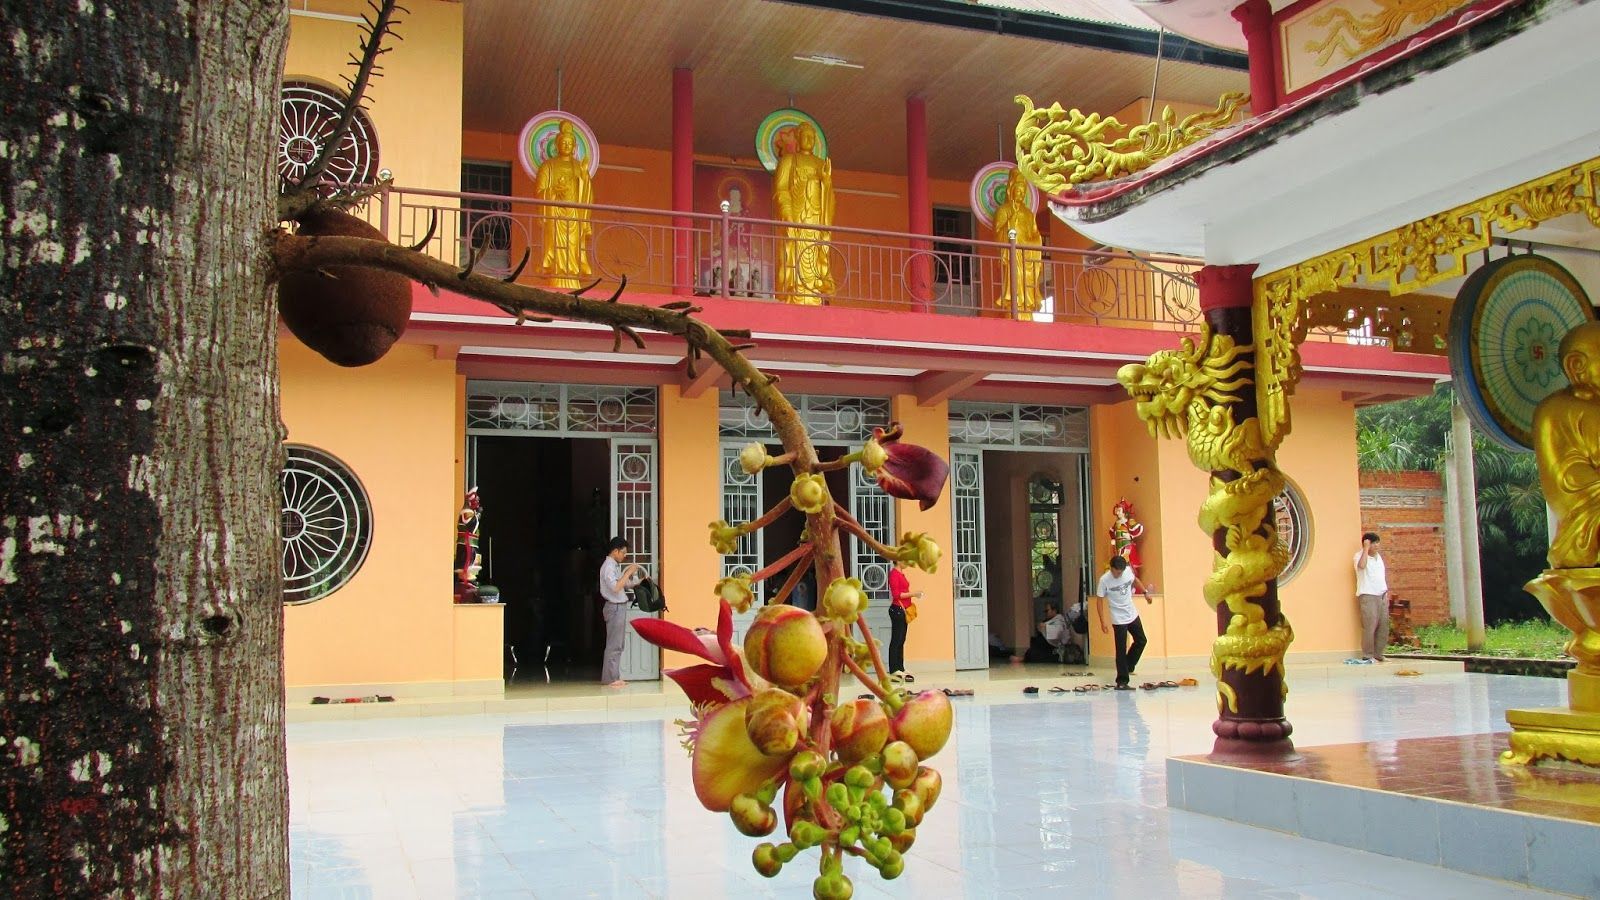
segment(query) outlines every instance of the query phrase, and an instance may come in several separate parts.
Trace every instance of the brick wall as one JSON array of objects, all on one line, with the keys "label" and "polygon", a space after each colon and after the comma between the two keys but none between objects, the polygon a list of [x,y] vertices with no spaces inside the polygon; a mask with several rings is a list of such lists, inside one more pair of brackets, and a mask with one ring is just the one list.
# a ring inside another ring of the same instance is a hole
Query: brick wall
[{"label": "brick wall", "polygon": [[[1391,593],[1411,602],[1410,616],[1412,625],[1433,624],[1450,620],[1444,532],[1444,493],[1440,473],[1423,471],[1387,472],[1362,472],[1359,481],[1363,530],[1377,532],[1381,537]],[[1351,536],[1351,557],[1359,546],[1359,536]]]}]

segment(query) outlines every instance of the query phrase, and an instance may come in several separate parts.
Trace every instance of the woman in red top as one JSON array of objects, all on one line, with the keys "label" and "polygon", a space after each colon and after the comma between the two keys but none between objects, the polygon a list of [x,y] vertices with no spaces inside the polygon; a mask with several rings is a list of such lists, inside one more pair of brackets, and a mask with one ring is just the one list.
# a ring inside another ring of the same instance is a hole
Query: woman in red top
[{"label": "woman in red top", "polygon": [[907,682],[915,681],[914,677],[904,671],[904,647],[907,631],[906,609],[922,597],[922,592],[912,592],[905,572],[906,562],[896,561],[888,576],[888,582],[891,599],[890,613],[891,629],[888,663],[891,676]]}]

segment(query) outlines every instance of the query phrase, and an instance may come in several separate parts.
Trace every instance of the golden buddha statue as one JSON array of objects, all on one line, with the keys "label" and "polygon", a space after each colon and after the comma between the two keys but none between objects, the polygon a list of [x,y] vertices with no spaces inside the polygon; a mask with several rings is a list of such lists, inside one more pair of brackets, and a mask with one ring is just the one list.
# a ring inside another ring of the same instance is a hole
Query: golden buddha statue
[{"label": "golden buddha statue", "polygon": [[1566,333],[1559,346],[1559,359],[1571,385],[1544,398],[1534,410],[1533,439],[1542,489],[1556,520],[1548,555],[1549,568],[1524,586],[1558,622],[1574,633],[1565,650],[1578,662],[1568,674],[1568,708],[1509,710],[1506,717],[1514,729],[1504,761],[1525,764],[1544,758],[1561,758],[1600,767],[1600,626],[1600,518],[1600,322],[1590,321]]},{"label": "golden buddha statue", "polygon": [[1600,567],[1600,322],[1588,322],[1570,331],[1559,346],[1560,361],[1571,386],[1546,397],[1535,410],[1533,433],[1542,489],[1556,517],[1556,529],[1547,558],[1551,569]]},{"label": "golden buddha statue", "polygon": [[[1013,168],[1006,185],[1006,202],[997,210],[994,220],[994,241],[1004,243],[1010,242],[1010,232],[1015,229],[1018,248],[1014,253],[1009,249],[1001,251],[1000,293],[996,300],[997,307],[1006,310],[1016,309],[1016,319],[1028,321],[1040,305],[1040,285],[1042,270],[1042,239],[1034,212],[1028,205],[1028,184],[1018,169]],[[1018,284],[1011,284],[1014,276]]]},{"label": "golden buddha statue", "polygon": [[[575,288],[587,282],[592,270],[589,258],[592,229],[589,209],[562,206],[541,207],[541,227],[542,251],[540,269],[552,287]],[[593,204],[593,189],[587,165],[575,157],[576,137],[571,122],[561,121],[556,140],[556,154],[540,164],[535,177],[534,193],[537,199],[561,203]]]},{"label": "golden buddha statue", "polygon": [[829,226],[833,224],[835,203],[830,160],[820,159],[813,153],[818,139],[815,129],[809,122],[795,128],[795,147],[787,153],[781,145],[773,185],[774,204],[779,219],[790,224],[785,229],[776,281],[780,298],[787,302],[819,306],[836,288],[830,272]]}]

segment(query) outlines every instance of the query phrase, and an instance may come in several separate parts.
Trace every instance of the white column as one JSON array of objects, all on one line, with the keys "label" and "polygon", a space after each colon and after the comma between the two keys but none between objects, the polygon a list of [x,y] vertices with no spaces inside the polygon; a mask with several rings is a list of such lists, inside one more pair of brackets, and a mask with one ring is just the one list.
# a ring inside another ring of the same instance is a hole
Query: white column
[{"label": "white column", "polygon": [[1462,520],[1458,511],[1459,498],[1455,452],[1453,448],[1446,452],[1442,478],[1445,499],[1442,526],[1444,532],[1449,608],[1450,617],[1457,626],[1464,627],[1466,620],[1466,599],[1463,554]]},{"label": "white column", "polygon": [[1457,399],[1452,405],[1452,439],[1457,498],[1457,522],[1461,537],[1465,606],[1465,622],[1468,650],[1481,650],[1485,643],[1485,632],[1475,479],[1471,428],[1465,410]]}]

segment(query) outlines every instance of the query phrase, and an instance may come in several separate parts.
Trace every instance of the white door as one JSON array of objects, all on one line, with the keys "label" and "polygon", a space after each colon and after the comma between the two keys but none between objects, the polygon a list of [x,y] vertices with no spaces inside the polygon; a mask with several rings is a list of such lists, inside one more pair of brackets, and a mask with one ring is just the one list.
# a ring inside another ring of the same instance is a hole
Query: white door
[{"label": "white door", "polygon": [[955,601],[956,665],[957,669],[984,669],[988,667],[987,612],[982,451],[974,448],[952,448],[952,497],[954,504],[954,559],[953,572]]},{"label": "white door", "polygon": [[[612,518],[615,533],[630,543],[629,561],[639,564],[645,573],[653,578],[659,578],[657,559],[657,499],[656,492],[657,448],[655,440],[632,437],[610,438]],[[626,680],[655,680],[660,678],[660,652],[655,646],[645,641],[631,628],[626,629],[621,676]],[[628,610],[630,619],[655,615],[630,606]]]},{"label": "white door", "polygon": [[[722,519],[731,524],[753,521],[763,515],[761,475],[745,473],[738,456],[744,444],[726,443],[721,447]],[[741,574],[754,574],[762,568],[764,553],[763,529],[740,537],[734,553],[722,556],[721,575],[725,577]],[[766,581],[756,586],[756,601],[748,611],[734,616],[735,643],[742,644],[746,631],[759,609],[766,592]]]},{"label": "white door", "polygon": [[[866,619],[874,638],[881,644],[886,657],[890,638],[888,575],[890,564],[862,542],[851,540],[854,576],[860,579],[870,598]],[[849,510],[874,538],[890,547],[896,544],[893,500],[861,466],[851,466]],[[826,586],[818,585],[819,593],[826,590]]]}]

